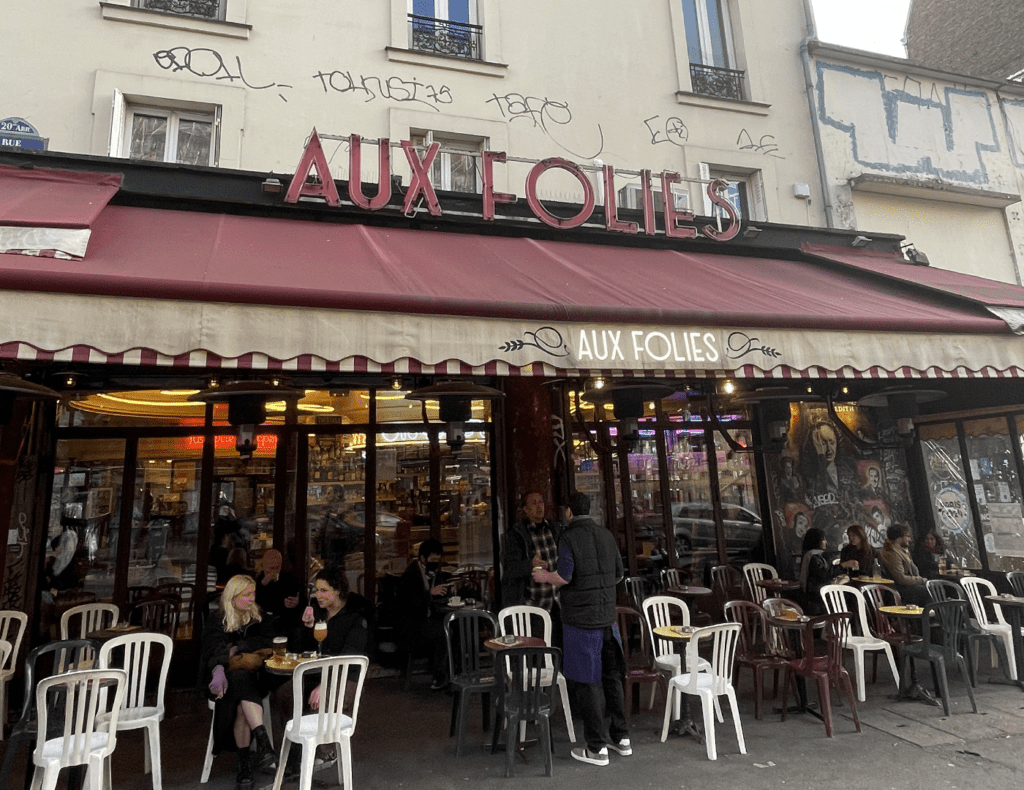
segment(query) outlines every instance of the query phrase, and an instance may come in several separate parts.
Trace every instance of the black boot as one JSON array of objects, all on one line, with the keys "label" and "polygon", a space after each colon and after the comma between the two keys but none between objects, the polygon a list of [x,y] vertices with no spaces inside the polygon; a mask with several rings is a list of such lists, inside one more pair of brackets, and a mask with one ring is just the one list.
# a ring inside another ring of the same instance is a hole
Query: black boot
[{"label": "black boot", "polygon": [[249,748],[241,748],[237,753],[237,769],[236,782],[237,790],[251,790],[254,786],[254,779],[251,765]]},{"label": "black boot", "polygon": [[256,744],[257,750],[257,768],[261,771],[269,771],[276,770],[276,755],[273,746],[267,733],[264,725],[260,725],[252,730],[252,737]]}]

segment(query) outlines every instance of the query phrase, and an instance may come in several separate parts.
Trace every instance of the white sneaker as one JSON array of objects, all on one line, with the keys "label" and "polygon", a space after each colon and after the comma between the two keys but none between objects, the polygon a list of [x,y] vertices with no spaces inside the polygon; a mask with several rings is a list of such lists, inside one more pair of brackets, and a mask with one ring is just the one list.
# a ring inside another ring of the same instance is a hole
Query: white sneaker
[{"label": "white sneaker", "polygon": [[593,752],[585,747],[578,747],[571,750],[571,756],[575,759],[587,763],[600,766],[605,766],[609,765],[609,759],[607,747],[603,747],[597,752]]},{"label": "white sneaker", "polygon": [[627,738],[623,738],[617,743],[609,743],[606,747],[622,756],[628,756],[632,755],[632,750],[630,740]]}]

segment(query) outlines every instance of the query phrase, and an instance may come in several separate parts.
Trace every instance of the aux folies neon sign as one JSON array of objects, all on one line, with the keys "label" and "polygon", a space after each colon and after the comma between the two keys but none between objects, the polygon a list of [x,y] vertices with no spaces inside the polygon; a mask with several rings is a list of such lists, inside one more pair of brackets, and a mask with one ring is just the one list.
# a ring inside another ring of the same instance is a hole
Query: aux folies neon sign
[{"label": "aux folies neon sign", "polygon": [[[580,166],[566,159],[556,157],[539,161],[529,171],[524,185],[528,206],[540,221],[554,228],[569,229],[580,226],[590,218],[596,206],[594,187]],[[340,197],[315,127],[283,200],[296,204],[301,197],[323,199],[329,206],[340,206]],[[378,141],[378,182],[376,195],[369,197],[364,194],[361,176],[362,137],[353,134],[350,138],[348,197],[355,206],[372,211],[380,210],[390,202],[392,194],[390,141],[385,138]],[[421,198],[431,216],[443,216],[435,190],[429,180],[429,172],[440,147],[436,142],[428,146],[422,158],[410,140],[399,143],[411,169],[412,176],[404,198],[403,212],[411,213]],[[542,174],[551,169],[562,170],[577,179],[584,193],[584,199],[578,214],[567,218],[552,215],[542,204],[537,194],[537,184]],[[635,234],[653,235],[657,233],[651,170],[640,172],[643,223],[620,220],[614,207],[606,213],[605,224],[608,231]],[[714,180],[705,188],[710,201],[725,214],[720,227],[709,224],[699,228],[701,235],[716,241],[728,241],[737,235],[741,227],[735,209],[722,194],[727,187],[726,181]],[[486,150],[481,155],[482,201],[482,219],[489,221],[495,220],[495,204],[515,203],[517,195],[494,191],[494,164],[506,162],[506,153]],[[693,212],[675,207],[672,200],[666,200],[662,211],[665,236],[683,239],[695,238],[698,233]],[[672,194],[671,186],[682,181],[678,173],[664,172],[659,175],[663,196]],[[606,164],[602,169],[605,195],[615,195],[615,169]],[[318,180],[308,179],[315,167]]]}]

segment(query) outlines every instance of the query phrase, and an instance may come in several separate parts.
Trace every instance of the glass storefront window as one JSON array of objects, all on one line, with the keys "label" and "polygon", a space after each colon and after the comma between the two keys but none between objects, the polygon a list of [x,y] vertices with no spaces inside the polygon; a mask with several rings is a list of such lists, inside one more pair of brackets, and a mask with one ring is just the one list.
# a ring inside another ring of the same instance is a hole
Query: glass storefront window
[{"label": "glass storefront window", "polygon": [[58,590],[57,601],[74,590],[79,590],[102,601],[112,600],[120,520],[125,443],[122,439],[96,440],[62,440],[57,442],[55,471],[49,521],[45,589]]},{"label": "glass storefront window", "polygon": [[199,510],[201,450],[182,449],[182,439],[148,439],[139,440],[133,507],[132,541],[128,572],[128,586],[154,586],[166,582],[195,582]]},{"label": "glass storefront window", "polygon": [[1021,489],[1007,418],[1001,416],[964,422],[965,443],[968,449],[971,475],[981,521],[981,531],[988,559],[989,570],[1006,571],[1024,568],[1024,537]]},{"label": "glass storefront window", "polygon": [[945,423],[919,426],[919,440],[934,523],[949,550],[963,568],[981,569],[981,560],[974,520],[967,489],[967,477],[961,454],[959,441],[955,423]]},{"label": "glass storefront window", "polygon": [[691,427],[666,430],[666,447],[669,467],[668,480],[670,494],[672,527],[675,543],[676,564],[687,572],[694,583],[699,583],[704,579],[705,567],[718,564],[715,524],[711,499],[711,486],[703,427],[698,423]]}]

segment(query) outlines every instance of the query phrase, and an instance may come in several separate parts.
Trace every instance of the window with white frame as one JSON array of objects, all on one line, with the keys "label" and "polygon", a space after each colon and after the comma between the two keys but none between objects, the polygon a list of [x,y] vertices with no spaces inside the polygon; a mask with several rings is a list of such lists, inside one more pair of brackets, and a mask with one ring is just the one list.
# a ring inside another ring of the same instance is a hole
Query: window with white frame
[{"label": "window with white frame", "polygon": [[[767,221],[765,205],[763,179],[760,171],[748,170],[742,171],[714,167],[704,163],[700,163],[700,176],[703,181],[718,179],[725,181],[728,185],[723,196],[732,206],[741,220]],[[712,203],[704,191],[704,212],[706,216],[725,218],[725,210]]]},{"label": "window with white frame", "polygon": [[439,190],[467,193],[480,193],[482,189],[482,181],[479,169],[480,156],[485,144],[483,139],[442,134],[431,131],[411,133],[411,140],[422,156],[429,145],[438,143],[440,148],[432,164],[430,174],[431,184]]},{"label": "window with white frame", "polygon": [[[617,205],[622,208],[639,210],[643,208],[643,201],[641,187],[637,184],[628,184],[618,190]],[[680,188],[673,188],[672,192],[674,204],[677,210],[686,210],[689,205],[689,194]],[[652,184],[653,207],[656,213],[664,212],[664,197],[660,185]]]},{"label": "window with white frame", "polygon": [[216,138],[216,120],[214,112],[206,113],[127,104],[125,108],[121,155],[127,158],[139,160],[210,166],[215,164]]},{"label": "window with white frame", "polygon": [[225,19],[225,8],[227,0],[133,0],[133,5],[140,8],[185,16],[190,16],[204,19],[221,20]]},{"label": "window with white frame", "polygon": [[482,29],[478,22],[476,0],[409,0],[409,49],[436,53],[475,60],[482,60]]},{"label": "window with white frame", "polygon": [[744,96],[743,85],[743,72],[736,69],[731,37],[731,24],[726,0],[682,0],[683,15],[690,66],[691,85],[694,93],[705,95],[742,100]]}]

